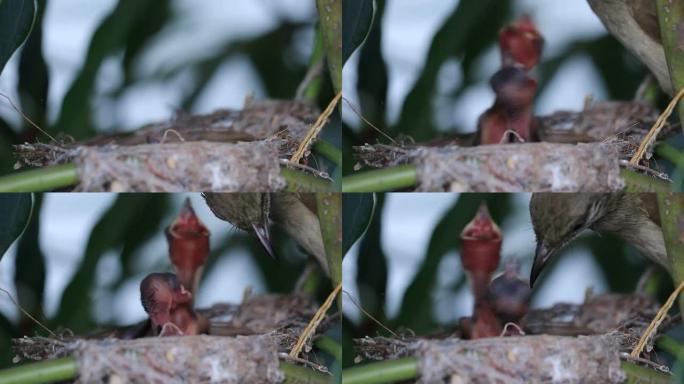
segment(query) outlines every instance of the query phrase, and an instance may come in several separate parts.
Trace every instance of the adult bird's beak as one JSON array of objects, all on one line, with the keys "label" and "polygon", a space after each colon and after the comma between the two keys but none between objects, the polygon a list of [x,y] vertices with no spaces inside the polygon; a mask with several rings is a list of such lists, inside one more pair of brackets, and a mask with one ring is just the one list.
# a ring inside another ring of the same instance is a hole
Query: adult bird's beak
[{"label": "adult bird's beak", "polygon": [[252,227],[258,239],[269,255],[275,259],[277,259],[273,251],[270,233],[268,223],[260,224],[253,223]]},{"label": "adult bird's beak", "polygon": [[530,287],[532,288],[536,280],[547,263],[555,251],[555,249],[551,249],[547,248],[544,244],[538,243],[536,248],[535,255],[530,276]]}]

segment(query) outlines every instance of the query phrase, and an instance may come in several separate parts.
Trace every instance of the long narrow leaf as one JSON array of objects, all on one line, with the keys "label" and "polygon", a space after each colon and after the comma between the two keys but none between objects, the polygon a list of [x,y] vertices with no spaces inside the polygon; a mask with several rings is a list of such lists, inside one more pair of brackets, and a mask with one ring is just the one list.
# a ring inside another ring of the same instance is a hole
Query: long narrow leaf
[{"label": "long narrow leaf", "polygon": [[14,52],[26,39],[30,33],[34,23],[37,6],[35,0],[2,0],[0,3],[0,74]]}]

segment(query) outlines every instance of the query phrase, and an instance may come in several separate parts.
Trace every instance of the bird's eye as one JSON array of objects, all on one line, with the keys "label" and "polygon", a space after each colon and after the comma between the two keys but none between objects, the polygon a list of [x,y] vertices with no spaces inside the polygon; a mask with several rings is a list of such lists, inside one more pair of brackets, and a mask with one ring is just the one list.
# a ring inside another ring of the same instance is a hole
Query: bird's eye
[{"label": "bird's eye", "polygon": [[575,224],[572,228],[572,232],[576,232],[580,231],[583,227],[584,226],[580,223]]}]

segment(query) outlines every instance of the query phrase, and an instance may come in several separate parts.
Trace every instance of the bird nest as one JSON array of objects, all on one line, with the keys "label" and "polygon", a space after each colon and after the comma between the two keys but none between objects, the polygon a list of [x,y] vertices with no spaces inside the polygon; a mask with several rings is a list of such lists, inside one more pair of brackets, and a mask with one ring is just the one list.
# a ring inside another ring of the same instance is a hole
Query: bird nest
[{"label": "bird nest", "polygon": [[[283,374],[278,367],[281,360],[291,360],[286,353],[290,351],[317,310],[317,305],[307,297],[295,295],[260,295],[247,298],[240,305],[218,304],[208,309],[196,311],[210,320],[209,335],[170,337],[139,337],[147,322],[123,328],[80,337],[66,334],[50,337],[25,337],[14,339],[15,362],[26,359],[33,360],[43,360],[71,356],[75,358],[81,382],[104,382],[116,378],[124,382],[222,382],[231,383],[252,382],[275,383],[284,380]],[[321,371],[328,372],[310,353],[311,339],[303,350],[306,359],[295,359]],[[336,317],[325,317],[316,332],[321,333],[336,323]]]},{"label": "bird nest", "polygon": [[[355,147],[355,156],[360,165],[375,168],[381,168],[407,164],[415,165],[417,170],[417,191],[486,192],[504,191],[511,192],[580,192],[584,191],[601,192],[621,191],[624,187],[624,182],[620,175],[620,165],[634,154],[658,116],[657,109],[645,104],[636,102],[602,102],[588,103],[581,112],[560,111],[548,116],[538,118],[537,134],[542,142],[534,143],[487,145],[471,147],[466,140],[457,140],[441,145],[397,145],[369,144]],[[674,132],[673,127],[668,125],[661,134],[665,136]],[[652,155],[650,148],[645,157],[649,160]],[[648,172],[657,173],[643,167]]]},{"label": "bird nest", "polygon": [[367,145],[357,148],[357,158],[367,166],[413,164],[417,167],[418,191],[479,192],[495,192],[499,191],[514,192],[581,192],[585,191],[600,192],[620,191],[625,185],[620,176],[619,164],[614,146],[606,143],[570,144],[526,143],[489,146],[465,147],[454,146],[401,148],[384,145]]},{"label": "bird nest", "polygon": [[[484,383],[550,382],[623,382],[626,376],[621,367],[621,359],[630,359],[627,354],[635,345],[659,308],[652,299],[642,295],[591,295],[581,305],[567,304],[556,304],[552,308],[532,310],[520,323],[528,335],[465,340],[458,337],[458,331],[446,337],[427,338],[411,336],[383,337],[367,337],[355,340],[357,351],[361,358],[369,360],[383,360],[411,356],[417,358],[420,382],[429,383],[453,382]],[[640,358],[639,363],[645,363],[661,371],[667,371],[667,367],[656,361]]]},{"label": "bird nest", "polygon": [[277,101],[248,101],[242,110],[221,110],[205,115],[180,115],[170,121],[146,126],[129,134],[100,137],[82,142],[64,139],[57,144],[28,143],[15,146],[16,168],[45,166],[69,163],[75,163],[78,169],[79,183],[76,189],[82,191],[153,191],[164,192],[187,191],[278,191],[286,185],[280,174],[281,163],[293,154],[318,116],[317,110],[308,104],[297,100]]}]

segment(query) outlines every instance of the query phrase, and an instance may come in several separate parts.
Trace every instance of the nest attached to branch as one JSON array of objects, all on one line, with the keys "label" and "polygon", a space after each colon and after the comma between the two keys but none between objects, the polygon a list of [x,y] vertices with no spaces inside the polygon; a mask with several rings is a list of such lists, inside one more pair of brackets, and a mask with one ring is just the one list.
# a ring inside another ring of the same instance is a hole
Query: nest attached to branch
[{"label": "nest attached to branch", "polygon": [[243,383],[247,382],[262,383],[281,383],[285,376],[279,369],[279,362],[276,343],[265,336],[241,336],[233,337],[188,336],[180,337],[150,338],[120,341],[104,340],[99,341],[85,340],[78,341],[74,346],[74,353],[79,373],[79,380],[85,383],[108,382],[148,382],[169,383],[202,382]]},{"label": "nest attached to branch", "polygon": [[383,164],[390,165],[413,164],[417,167],[418,191],[481,192],[505,191],[510,192],[571,192],[591,191],[596,192],[606,192],[622,190],[624,183],[620,177],[619,163],[615,146],[609,143],[567,144],[527,143],[470,147],[449,146],[441,147],[417,147],[410,149],[381,145],[366,145],[362,147],[356,147],[358,157],[364,164],[369,166]]},{"label": "nest attached to branch", "polygon": [[536,382],[601,382],[612,383],[623,382],[626,377],[620,366],[622,357],[632,349],[658,309],[656,302],[645,295],[588,295],[584,304],[557,304],[549,309],[532,310],[521,323],[527,332],[546,333],[542,335],[519,336],[464,340],[454,336],[434,338],[402,337],[398,338],[380,337],[355,339],[356,348],[361,357],[371,360],[382,360],[411,356],[418,359],[420,378],[419,383],[513,383]]},{"label": "nest attached to branch", "polygon": [[[477,146],[464,146],[468,140],[440,145],[417,145],[397,146],[378,144],[355,147],[355,157],[364,166],[381,168],[411,163],[417,167],[418,191],[487,192],[501,191],[552,192],[607,192],[623,190],[624,182],[620,176],[620,160],[630,159],[658,117],[658,111],[651,106],[637,102],[588,102],[582,112],[559,111],[551,115],[537,118],[539,143],[508,144]],[[673,127],[667,126],[662,134],[667,135],[674,132]],[[650,151],[646,157],[652,157]]]},{"label": "nest attached to branch", "polygon": [[243,110],[220,110],[207,115],[181,115],[168,122],[146,126],[129,134],[99,137],[79,143],[25,144],[15,146],[16,168],[54,165],[74,162],[77,166],[80,182],[76,189],[82,191],[154,192],[207,191],[237,192],[244,191],[278,191],[286,185],[280,174],[280,159],[285,159],[292,155],[318,116],[315,107],[299,101],[252,101],[248,99]]},{"label": "nest attached to branch", "polygon": [[[295,345],[299,336],[317,310],[317,305],[309,298],[297,295],[283,295],[267,294],[247,297],[241,305],[217,304],[209,309],[197,311],[210,320],[210,335],[173,337],[145,337],[133,339],[146,324],[145,322],[121,329],[112,330],[85,337],[64,336],[60,337],[26,337],[14,339],[15,362],[23,359],[42,360],[73,356],[76,360],[81,382],[104,382],[106,378],[116,377],[125,382],[220,382],[232,383],[253,382],[273,383],[282,381],[285,377],[278,367],[279,359]],[[326,317],[317,331],[323,332],[337,320],[331,317]],[[311,351],[311,340],[303,351]]]}]

